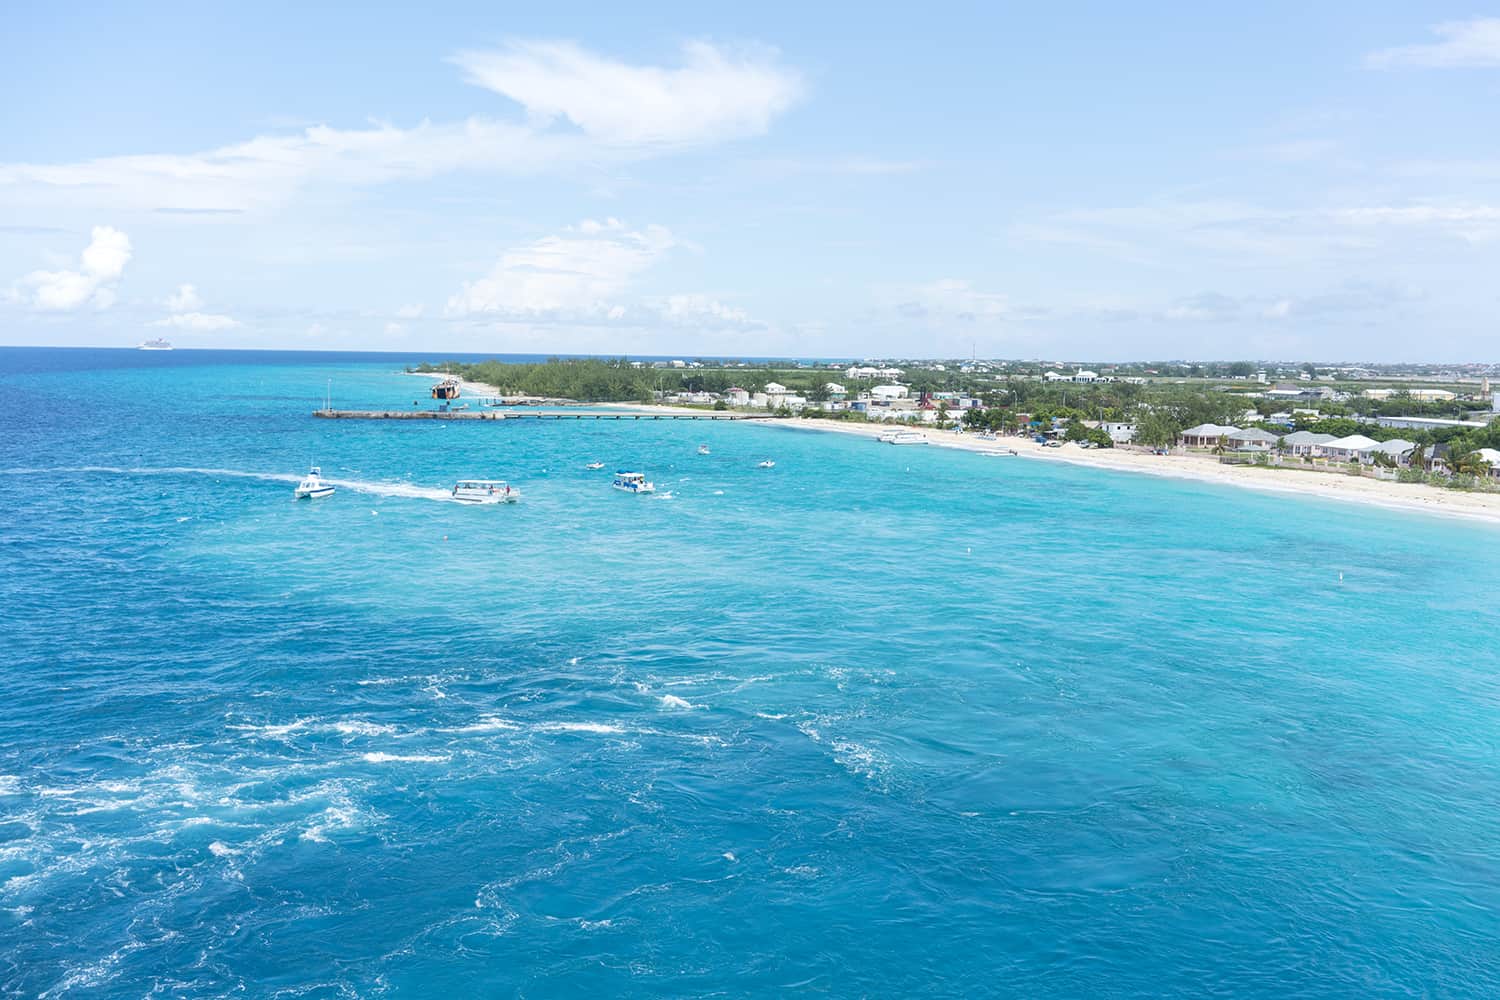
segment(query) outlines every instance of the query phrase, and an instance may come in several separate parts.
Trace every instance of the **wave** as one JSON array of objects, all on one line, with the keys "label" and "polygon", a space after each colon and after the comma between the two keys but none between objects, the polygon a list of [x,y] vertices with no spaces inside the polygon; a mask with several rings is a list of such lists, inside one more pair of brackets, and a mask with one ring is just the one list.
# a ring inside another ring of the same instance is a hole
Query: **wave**
[{"label": "wave", "polygon": [[362,759],[370,763],[445,763],[452,759],[448,756],[431,754],[411,754],[405,755],[382,752],[368,752],[362,755]]},{"label": "wave", "polygon": [[[147,467],[77,466],[49,468],[14,468],[0,469],[0,475],[117,475],[140,476],[199,476],[297,484],[303,477],[297,474],[252,471],[207,467]],[[336,487],[370,495],[452,502],[451,490],[397,482],[386,482],[325,477],[323,481]]]}]

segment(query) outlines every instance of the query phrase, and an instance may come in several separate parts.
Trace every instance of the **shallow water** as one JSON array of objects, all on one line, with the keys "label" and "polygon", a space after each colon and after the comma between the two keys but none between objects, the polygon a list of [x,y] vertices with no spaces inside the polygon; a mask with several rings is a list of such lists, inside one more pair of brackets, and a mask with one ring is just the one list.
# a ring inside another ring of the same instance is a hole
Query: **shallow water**
[{"label": "shallow water", "polygon": [[[802,990],[839,994],[1496,996],[1500,915],[1500,686],[1495,683],[1499,531],[1480,525],[1084,469],[761,427],[664,422],[363,423],[311,419],[331,378],[335,405],[409,407],[426,385],[358,355],[0,351],[0,993],[49,996],[725,994]],[[454,479],[504,477],[524,491],[521,504],[474,509],[443,500]],[[289,486],[314,461],[341,487],[328,501],[293,503]],[[609,469],[644,468],[664,493],[634,498],[608,489]]]}]

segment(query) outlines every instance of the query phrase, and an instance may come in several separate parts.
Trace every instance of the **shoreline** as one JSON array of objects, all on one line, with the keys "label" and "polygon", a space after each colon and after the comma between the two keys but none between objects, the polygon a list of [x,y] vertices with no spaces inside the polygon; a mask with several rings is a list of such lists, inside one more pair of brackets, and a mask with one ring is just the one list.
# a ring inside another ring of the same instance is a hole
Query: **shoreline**
[{"label": "shoreline", "polygon": [[[1500,494],[1469,493],[1421,484],[1404,484],[1331,473],[1222,464],[1211,456],[1191,454],[1158,455],[1120,449],[1083,449],[1071,443],[1058,448],[1046,448],[1027,437],[1001,437],[993,441],[981,440],[974,434],[917,427],[932,446],[980,454],[1015,451],[1013,457],[1216,485],[1223,485],[1269,493],[1336,500],[1406,513],[1425,513],[1450,518],[1500,525]],[[748,420],[743,424],[862,437],[873,440],[880,434],[896,428],[894,424],[844,422],[814,419],[765,417]],[[660,404],[598,403],[591,407],[676,415],[693,408]],[[476,387],[476,392],[494,394],[493,387]]]},{"label": "shoreline", "polygon": [[[1173,454],[1167,456],[1117,449],[1083,449],[1072,443],[1048,449],[1025,437],[1001,437],[994,441],[980,440],[974,434],[916,428],[934,446],[981,454],[1015,452],[1015,458],[1058,462],[1070,465],[1259,490],[1265,492],[1339,500],[1408,513],[1417,512],[1500,525],[1500,494],[1468,493],[1420,484],[1404,484],[1330,473],[1222,464],[1210,456]],[[892,426],[792,418],[767,418],[746,423],[825,433],[841,433],[873,440]]]}]

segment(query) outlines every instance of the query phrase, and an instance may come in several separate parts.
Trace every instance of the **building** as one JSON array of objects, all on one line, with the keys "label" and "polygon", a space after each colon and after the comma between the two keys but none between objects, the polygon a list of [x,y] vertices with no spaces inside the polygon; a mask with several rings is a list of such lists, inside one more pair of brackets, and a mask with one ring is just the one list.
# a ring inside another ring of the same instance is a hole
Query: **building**
[{"label": "building", "polygon": [[831,398],[840,399],[844,398],[847,394],[846,388],[842,385],[832,382],[826,383],[825,388]]},{"label": "building", "polygon": [[1409,396],[1412,400],[1420,402],[1442,402],[1451,401],[1456,398],[1456,394],[1450,391],[1438,389],[1410,388],[1412,389],[1371,389],[1365,390],[1364,395],[1368,398],[1376,400],[1386,400],[1404,393]]},{"label": "building", "polygon": [[886,384],[873,386],[869,393],[873,399],[887,401],[907,398],[909,394],[908,386],[893,384]]},{"label": "building", "polygon": [[1080,369],[1073,375],[1072,380],[1076,383],[1092,383],[1099,380],[1099,376],[1096,372]]},{"label": "building", "polygon": [[1491,478],[1500,479],[1500,450],[1489,448],[1480,448],[1476,454],[1489,466],[1489,475]]},{"label": "building", "polygon": [[1183,431],[1181,435],[1182,442],[1186,447],[1195,448],[1211,448],[1218,445],[1221,438],[1226,438],[1229,434],[1237,433],[1240,429],[1233,426],[1204,423]]},{"label": "building", "polygon": [[1277,435],[1259,428],[1248,428],[1230,433],[1225,436],[1230,447],[1238,451],[1267,451],[1275,448],[1279,440]]},{"label": "building", "polygon": [[1406,464],[1411,454],[1417,446],[1414,442],[1401,439],[1393,439],[1378,444],[1371,454],[1372,459],[1379,455],[1384,455],[1397,464]]},{"label": "building", "polygon": [[730,387],[724,394],[726,401],[735,406],[744,406],[749,405],[751,397],[749,393],[744,389],[739,387]]},{"label": "building", "polygon": [[767,383],[764,388],[765,394],[769,396],[784,395],[789,392],[787,387],[779,383],[773,381]]},{"label": "building", "polygon": [[1323,446],[1336,440],[1335,436],[1330,434],[1307,431],[1298,431],[1284,435],[1281,440],[1283,451],[1293,456],[1306,457],[1312,457],[1321,455]]},{"label": "building", "polygon": [[1367,461],[1380,443],[1364,435],[1355,434],[1333,440],[1323,445],[1321,450],[1324,456],[1333,461]]},{"label": "building", "polygon": [[1464,420],[1444,418],[1394,416],[1396,417],[1376,417],[1376,423],[1383,427],[1424,430],[1433,430],[1449,428],[1480,429],[1488,426],[1484,421]]}]

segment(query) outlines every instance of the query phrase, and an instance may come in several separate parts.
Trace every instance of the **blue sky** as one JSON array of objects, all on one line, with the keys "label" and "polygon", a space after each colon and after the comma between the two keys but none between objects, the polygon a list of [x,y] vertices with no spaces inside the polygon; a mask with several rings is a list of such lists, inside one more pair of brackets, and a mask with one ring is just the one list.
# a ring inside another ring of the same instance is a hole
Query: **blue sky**
[{"label": "blue sky", "polygon": [[155,4],[144,10],[23,2],[6,8],[0,62],[0,343],[123,345],[162,335],[180,346],[681,354],[1146,358],[1495,359],[1500,302],[1500,13],[1438,3],[1263,4],[1245,12],[1214,5],[737,5],[470,4],[307,11],[300,5]]}]

